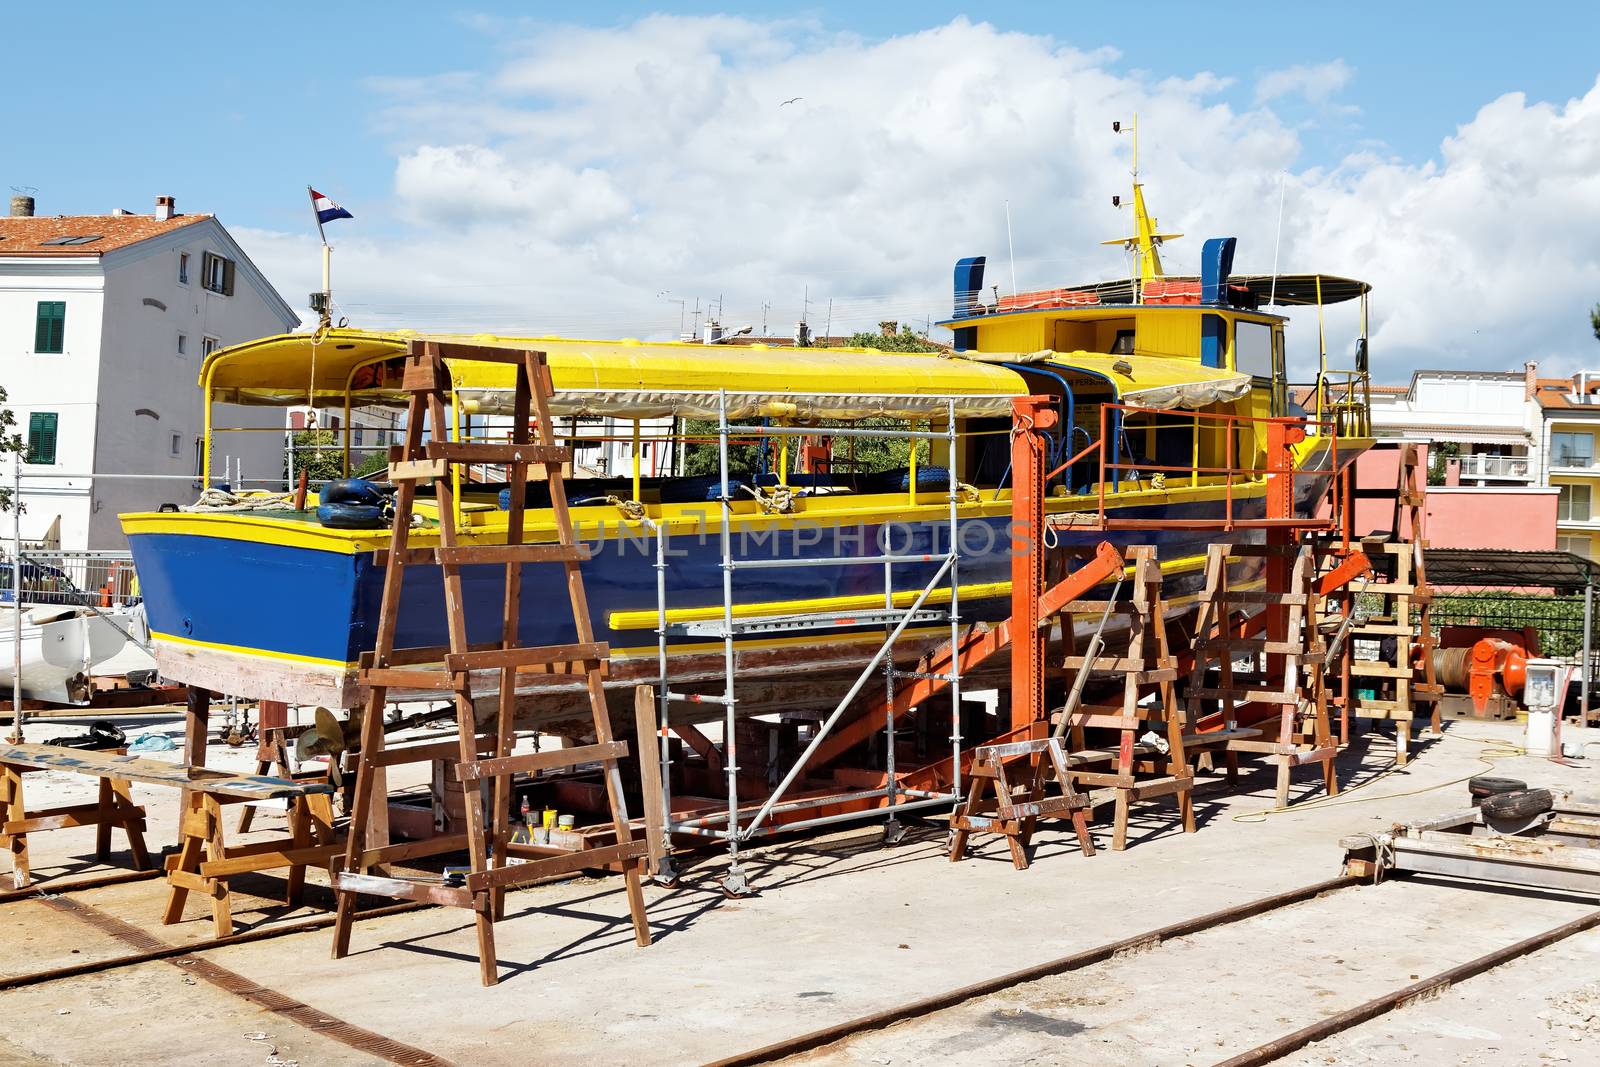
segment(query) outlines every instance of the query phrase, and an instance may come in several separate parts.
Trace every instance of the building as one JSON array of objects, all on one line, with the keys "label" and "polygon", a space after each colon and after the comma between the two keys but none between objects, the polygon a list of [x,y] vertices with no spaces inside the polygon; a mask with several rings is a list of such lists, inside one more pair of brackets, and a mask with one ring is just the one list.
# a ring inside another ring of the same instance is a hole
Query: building
[{"label": "building", "polygon": [[[301,321],[213,215],[179,215],[171,197],[157,197],[152,215],[120,210],[107,215],[37,216],[32,197],[17,196],[0,224],[0,378],[28,445],[22,492],[24,537],[70,550],[124,548],[117,514],[193,501],[204,409],[197,375],[211,349],[295,328]],[[229,470],[265,485],[282,476],[283,434],[280,411],[219,405],[214,409],[215,471]]]},{"label": "building", "polygon": [[1596,434],[1600,429],[1600,373],[1581,372],[1570,379],[1536,379],[1530,399],[1540,418],[1538,433],[1543,461],[1538,471],[1541,484],[1559,488],[1557,519],[1557,548],[1590,558],[1600,558],[1595,541],[1600,531],[1600,466],[1596,462]]},{"label": "building", "polygon": [[1537,416],[1528,403],[1533,363],[1522,372],[1421,370],[1414,372],[1408,387],[1373,387],[1372,422],[1377,436],[1422,439],[1434,443],[1445,458],[1445,485],[1526,487],[1539,484]]}]

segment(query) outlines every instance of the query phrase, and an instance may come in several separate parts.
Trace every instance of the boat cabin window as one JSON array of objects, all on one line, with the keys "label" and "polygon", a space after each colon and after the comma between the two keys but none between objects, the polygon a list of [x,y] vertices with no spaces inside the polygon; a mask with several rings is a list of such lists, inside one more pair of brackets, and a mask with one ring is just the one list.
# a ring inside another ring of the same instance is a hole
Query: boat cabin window
[{"label": "boat cabin window", "polygon": [[1117,355],[1130,355],[1134,354],[1135,336],[1135,331],[1131,329],[1118,330],[1110,350],[1110,354]]},{"label": "boat cabin window", "polygon": [[1242,373],[1248,373],[1261,378],[1271,379],[1273,375],[1273,346],[1272,327],[1268,324],[1240,320],[1235,324],[1235,370]]}]

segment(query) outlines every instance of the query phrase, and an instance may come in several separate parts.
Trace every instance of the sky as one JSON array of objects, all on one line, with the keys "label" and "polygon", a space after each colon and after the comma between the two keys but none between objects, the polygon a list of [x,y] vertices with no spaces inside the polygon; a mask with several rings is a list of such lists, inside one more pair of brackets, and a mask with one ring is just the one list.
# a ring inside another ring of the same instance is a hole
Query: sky
[{"label": "sky", "polygon": [[[1164,250],[1169,271],[1195,270],[1204,237],[1239,236],[1238,271],[1330,272],[1372,281],[1372,364],[1381,381],[1403,382],[1414,368],[1518,369],[1531,358],[1552,375],[1598,364],[1586,309],[1600,298],[1600,51],[1600,4],[1544,3],[1527,19],[1503,3],[1278,5],[1263,12],[1196,4],[909,4],[738,5],[342,3],[168,4],[139,13],[110,2],[30,7],[0,80],[27,111],[0,146],[0,180],[34,192],[43,215],[150,209],[156,194],[176,195],[180,211],[215,212],[293,306],[318,284],[319,258],[305,187],[311,183],[357,216],[330,226],[337,310],[354,325],[542,335],[667,337],[715,304],[725,325],[787,334],[800,316],[838,335],[892,319],[921,326],[948,314],[954,260],[987,253],[991,283],[1028,290],[1126,275],[1126,255],[1099,242],[1125,233],[1130,142],[1110,126],[1140,116],[1140,175],[1161,228],[1187,234]],[[1290,332],[1291,371],[1305,379],[1317,363],[1317,322],[1302,311]],[[1347,365],[1356,317],[1348,305],[1327,313],[1329,365]]]}]

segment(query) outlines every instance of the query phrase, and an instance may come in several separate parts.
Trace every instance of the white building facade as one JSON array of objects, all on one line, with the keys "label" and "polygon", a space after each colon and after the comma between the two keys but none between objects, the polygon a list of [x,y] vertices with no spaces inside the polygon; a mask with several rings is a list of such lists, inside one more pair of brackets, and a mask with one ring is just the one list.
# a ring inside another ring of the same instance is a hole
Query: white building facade
[{"label": "white building facade", "polygon": [[[124,548],[118,514],[192,502],[198,492],[197,459],[204,428],[200,370],[205,354],[216,348],[295,328],[301,321],[213,215],[177,215],[170,197],[159,197],[154,215],[34,216],[31,198],[17,197],[9,217],[0,218],[0,379],[28,447],[21,491],[24,540],[51,542],[65,550]],[[213,471],[238,470],[247,485],[281,479],[284,447],[281,411],[217,405],[214,425],[257,429],[216,431]],[[115,475],[163,475],[161,479],[119,478]]]},{"label": "white building facade", "polygon": [[1521,372],[1416,370],[1408,387],[1401,389],[1373,389],[1372,421],[1375,434],[1385,437],[1409,437],[1453,446],[1456,454],[1447,467],[1450,485],[1514,487],[1540,485],[1541,440],[1539,410],[1532,402],[1535,366],[1531,363]]}]

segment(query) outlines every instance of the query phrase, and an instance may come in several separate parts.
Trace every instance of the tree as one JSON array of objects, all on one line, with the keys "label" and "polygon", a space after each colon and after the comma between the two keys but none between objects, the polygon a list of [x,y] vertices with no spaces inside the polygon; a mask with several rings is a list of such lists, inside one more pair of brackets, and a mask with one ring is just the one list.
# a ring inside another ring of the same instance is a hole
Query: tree
[{"label": "tree", "polygon": [[1591,324],[1593,332],[1597,340],[1600,340],[1600,303],[1597,303],[1590,311]]},{"label": "tree", "polygon": [[285,451],[285,472],[296,484],[303,469],[311,482],[334,480],[344,477],[343,452],[338,434],[332,430],[305,430],[292,432],[292,451]]},{"label": "tree", "polygon": [[938,346],[929,341],[926,337],[915,333],[907,326],[902,325],[897,332],[891,333],[858,332],[850,336],[845,343],[845,347],[869,348],[897,352],[935,352],[940,350]]},{"label": "tree", "polygon": [[[0,459],[4,459],[8,454],[21,453],[25,448],[22,438],[14,429],[17,424],[15,416],[6,404],[8,396],[4,387],[0,385]],[[0,484],[0,511],[9,511],[14,503],[20,507],[20,503],[12,500],[11,478],[8,476],[0,480],[5,484]]]},{"label": "tree", "polygon": [[1430,455],[1427,481],[1429,486],[1445,486],[1448,460],[1460,456],[1460,444],[1453,442],[1441,442],[1435,441],[1429,448]]}]

